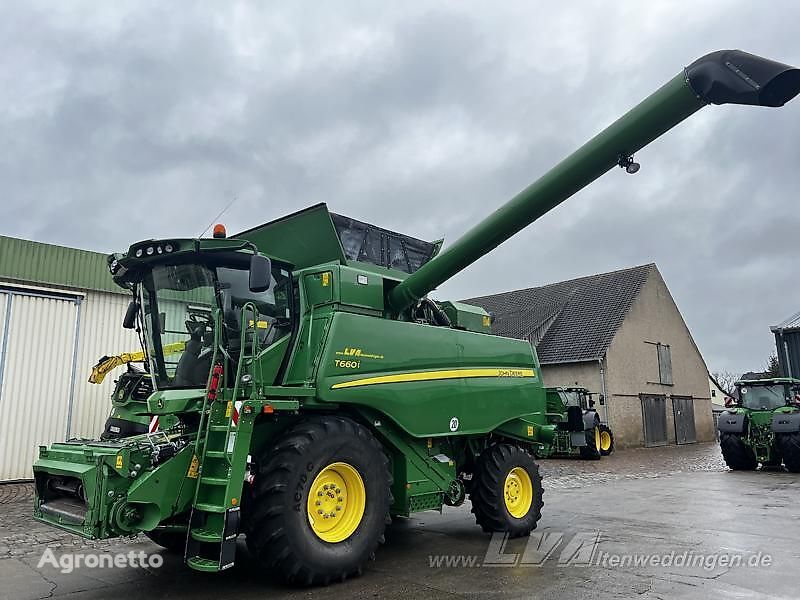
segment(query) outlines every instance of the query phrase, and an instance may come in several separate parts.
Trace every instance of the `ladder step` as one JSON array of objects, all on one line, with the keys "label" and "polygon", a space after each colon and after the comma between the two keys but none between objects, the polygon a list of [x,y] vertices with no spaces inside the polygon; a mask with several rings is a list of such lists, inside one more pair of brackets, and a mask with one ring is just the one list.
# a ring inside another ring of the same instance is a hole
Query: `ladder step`
[{"label": "ladder step", "polygon": [[189,567],[198,571],[211,572],[215,572],[220,571],[220,565],[218,561],[197,556],[189,558],[186,562]]},{"label": "ladder step", "polygon": [[208,450],[204,453],[206,457],[217,458],[223,458],[227,456],[227,453],[223,451],[213,450]]},{"label": "ladder step", "polygon": [[[228,431],[229,428],[228,425],[210,425],[209,428],[212,431]],[[236,427],[230,427],[231,431],[235,431]]]},{"label": "ladder step", "polygon": [[224,506],[212,504],[204,503],[198,503],[193,506],[198,510],[214,513],[225,513],[226,509]]},{"label": "ladder step", "polygon": [[210,485],[214,485],[227,486],[229,480],[225,478],[215,477],[201,477],[200,482]]},{"label": "ladder step", "polygon": [[220,543],[222,540],[222,536],[220,532],[212,529],[200,528],[191,531],[192,538],[200,542],[209,543]]}]

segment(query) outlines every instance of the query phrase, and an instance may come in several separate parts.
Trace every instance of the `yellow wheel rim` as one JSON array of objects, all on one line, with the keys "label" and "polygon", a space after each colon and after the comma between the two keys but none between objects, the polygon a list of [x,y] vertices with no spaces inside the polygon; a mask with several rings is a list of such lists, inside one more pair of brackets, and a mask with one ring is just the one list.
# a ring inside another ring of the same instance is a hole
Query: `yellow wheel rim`
[{"label": "yellow wheel rim", "polygon": [[610,433],[606,431],[602,431],[600,435],[600,446],[602,451],[608,451],[611,446],[611,437]]},{"label": "yellow wheel rim", "polygon": [[505,506],[511,516],[515,518],[523,518],[529,511],[533,502],[534,490],[531,479],[527,471],[521,467],[514,467],[508,474],[505,480],[504,487],[504,498]]},{"label": "yellow wheel rim", "polygon": [[347,463],[335,462],[322,469],[311,485],[307,502],[307,511],[309,523],[313,532],[325,542],[336,543],[343,541],[353,534],[358,527],[364,515],[366,502],[366,493],[363,481],[357,470]]},{"label": "yellow wheel rim", "polygon": [[594,427],[595,441],[595,446],[598,452],[600,451],[602,446],[601,443],[601,433],[598,427]]}]

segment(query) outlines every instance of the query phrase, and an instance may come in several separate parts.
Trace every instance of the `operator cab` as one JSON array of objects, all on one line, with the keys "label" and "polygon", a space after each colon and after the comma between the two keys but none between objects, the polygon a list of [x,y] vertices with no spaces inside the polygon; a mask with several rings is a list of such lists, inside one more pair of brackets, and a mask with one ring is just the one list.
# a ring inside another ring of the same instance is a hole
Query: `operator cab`
[{"label": "operator cab", "polygon": [[566,407],[574,406],[578,407],[583,411],[594,408],[595,402],[592,397],[592,393],[588,390],[584,388],[560,388],[559,393]]},{"label": "operator cab", "polygon": [[761,411],[771,411],[786,406],[800,404],[800,381],[789,379],[766,379],[762,380],[739,381],[735,383],[736,389],[737,404],[747,409]]},{"label": "operator cab", "polygon": [[[242,351],[253,353],[262,350],[292,332],[290,265],[271,260],[247,247],[253,245],[239,240],[180,240],[169,243],[170,247],[187,248],[166,254],[144,252],[144,257],[131,251],[125,256],[110,257],[109,262],[116,281],[134,292],[134,299],[125,320],[125,326],[131,328],[137,323],[148,358],[147,366],[157,389],[206,387],[217,341],[232,360],[237,360]],[[214,242],[214,246],[204,248],[204,242]],[[163,247],[155,242],[151,246]]]}]

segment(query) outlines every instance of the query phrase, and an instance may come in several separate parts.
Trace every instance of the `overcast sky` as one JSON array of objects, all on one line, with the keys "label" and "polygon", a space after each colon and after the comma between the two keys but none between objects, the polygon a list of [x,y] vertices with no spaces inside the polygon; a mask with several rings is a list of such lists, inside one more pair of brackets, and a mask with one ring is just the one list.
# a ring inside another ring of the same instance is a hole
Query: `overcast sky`
[{"label": "overcast sky", "polygon": [[[223,219],[232,233],[324,200],[335,211],[422,238],[452,240],[695,59],[713,49],[738,48],[800,66],[798,2],[650,2],[401,2],[184,3],[154,2],[4,2],[0,30],[0,202],[3,208],[0,234],[106,252],[124,250],[133,241],[153,237],[196,236],[233,197],[238,198]],[[800,177],[800,99],[784,108],[708,107],[636,155],[643,168],[635,177],[615,169],[445,285],[437,296],[460,298],[515,289],[651,262],[658,265],[711,371],[761,369],[774,345],[769,328],[800,309],[800,279],[797,275]]]}]

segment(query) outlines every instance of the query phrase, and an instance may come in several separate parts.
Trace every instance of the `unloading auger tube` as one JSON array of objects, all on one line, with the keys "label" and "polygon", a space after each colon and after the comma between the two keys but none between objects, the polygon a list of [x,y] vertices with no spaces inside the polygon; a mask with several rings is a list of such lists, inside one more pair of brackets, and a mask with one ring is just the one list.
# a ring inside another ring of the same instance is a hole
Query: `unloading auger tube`
[{"label": "unloading auger tube", "polygon": [[399,313],[450,278],[614,167],[632,165],[632,155],[707,104],[736,104],[775,107],[781,107],[800,92],[800,69],[737,50],[724,50],[711,53],[695,61],[663,86],[536,181],[471,229],[454,243],[391,290],[388,296],[389,304]]}]

